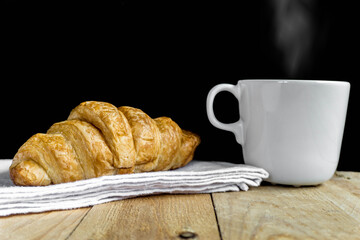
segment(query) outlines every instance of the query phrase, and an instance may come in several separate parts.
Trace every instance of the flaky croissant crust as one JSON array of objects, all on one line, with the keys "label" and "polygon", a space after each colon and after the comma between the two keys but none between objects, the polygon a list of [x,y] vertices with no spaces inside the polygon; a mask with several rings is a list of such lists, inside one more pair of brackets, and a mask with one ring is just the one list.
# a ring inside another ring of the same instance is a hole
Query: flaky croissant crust
[{"label": "flaky croissant crust", "polygon": [[167,117],[161,117],[153,119],[141,110],[136,108],[125,106],[118,108],[108,102],[88,101],[82,103],[72,110],[67,121],[56,123],[50,127],[46,134],[40,133],[34,135],[23,144],[14,157],[9,170],[12,181],[17,185],[39,186],[62,183],[108,175],[127,173],[168,170],[182,167],[192,160],[196,148],[200,142],[199,136],[189,131],[183,130],[173,121]]}]

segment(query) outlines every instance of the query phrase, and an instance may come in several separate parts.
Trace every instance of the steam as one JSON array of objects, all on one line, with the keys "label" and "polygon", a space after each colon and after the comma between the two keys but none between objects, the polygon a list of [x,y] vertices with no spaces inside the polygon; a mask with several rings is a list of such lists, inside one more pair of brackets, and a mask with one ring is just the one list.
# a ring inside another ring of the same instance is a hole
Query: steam
[{"label": "steam", "polygon": [[284,59],[284,66],[288,75],[291,77],[295,77],[307,70],[311,61],[311,50],[314,38],[314,33],[313,16],[312,16],[315,0],[272,0],[271,3],[273,7],[274,11],[275,39],[275,43],[278,49],[282,52]]}]

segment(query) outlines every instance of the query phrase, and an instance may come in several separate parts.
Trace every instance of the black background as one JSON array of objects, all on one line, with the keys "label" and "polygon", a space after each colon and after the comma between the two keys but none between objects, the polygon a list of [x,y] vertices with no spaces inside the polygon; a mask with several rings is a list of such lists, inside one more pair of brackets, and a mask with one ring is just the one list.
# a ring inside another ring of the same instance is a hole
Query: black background
[{"label": "black background", "polygon": [[[195,155],[197,159],[242,162],[241,146],[237,144],[232,133],[217,129],[208,122],[205,107],[207,93],[215,85],[221,83],[236,84],[239,79],[276,78],[321,79],[347,81],[351,83],[351,92],[340,160],[338,170],[360,171],[356,139],[359,133],[357,108],[359,85],[358,81],[359,61],[359,19],[354,1],[341,2],[337,1],[317,1],[315,23],[323,31],[317,37],[317,43],[309,65],[306,69],[291,75],[284,68],[282,55],[275,46],[274,39],[273,12],[266,1],[215,1],[200,2],[196,1],[121,1],[114,4],[95,2],[25,2],[8,0],[2,4],[1,11],[1,119],[0,158],[12,158],[20,146],[33,134],[46,131],[53,123],[66,119],[71,110],[83,101],[90,100],[106,101],[118,106],[127,105],[140,108],[152,117],[169,116],[183,128],[198,133],[203,140]],[[224,122],[238,121],[238,104],[233,96],[228,93],[222,93],[217,96],[214,108],[218,119]]]}]

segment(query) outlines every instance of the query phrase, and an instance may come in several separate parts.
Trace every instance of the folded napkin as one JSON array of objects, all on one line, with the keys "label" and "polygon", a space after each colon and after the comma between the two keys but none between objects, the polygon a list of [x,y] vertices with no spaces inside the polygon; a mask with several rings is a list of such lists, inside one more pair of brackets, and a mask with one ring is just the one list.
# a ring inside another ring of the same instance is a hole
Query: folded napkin
[{"label": "folded napkin", "polygon": [[102,203],[147,195],[160,194],[177,194],[208,193],[232,191],[247,191],[250,186],[259,186],[263,178],[267,178],[270,175],[263,169],[247,165],[224,162],[206,161],[198,161],[194,160],[184,167],[175,170],[165,171],[107,176],[67,183],[38,187],[26,187],[14,186],[9,177],[9,167],[12,160],[0,160],[0,216],[4,216],[23,213],[31,213],[56,210],[70,209],[91,206]]}]

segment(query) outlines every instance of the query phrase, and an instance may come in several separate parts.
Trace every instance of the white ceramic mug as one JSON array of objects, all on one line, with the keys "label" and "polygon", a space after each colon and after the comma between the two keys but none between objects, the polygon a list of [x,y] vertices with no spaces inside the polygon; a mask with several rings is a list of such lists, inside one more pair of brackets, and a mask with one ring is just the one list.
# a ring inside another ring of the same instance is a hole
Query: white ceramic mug
[{"label": "white ceramic mug", "polygon": [[[271,174],[267,181],[274,183],[298,186],[303,185],[314,185],[319,184],[331,178],[336,170],[338,164],[346,116],[350,87],[349,82],[306,80],[240,80],[237,85],[227,84],[219,84],[212,88],[208,95],[207,102],[207,112],[209,120],[215,127],[235,133],[237,142],[242,145],[245,163],[265,169]],[[214,115],[213,104],[216,94],[222,91],[229,91],[239,100],[240,116],[239,122],[227,124],[219,122]]]}]

